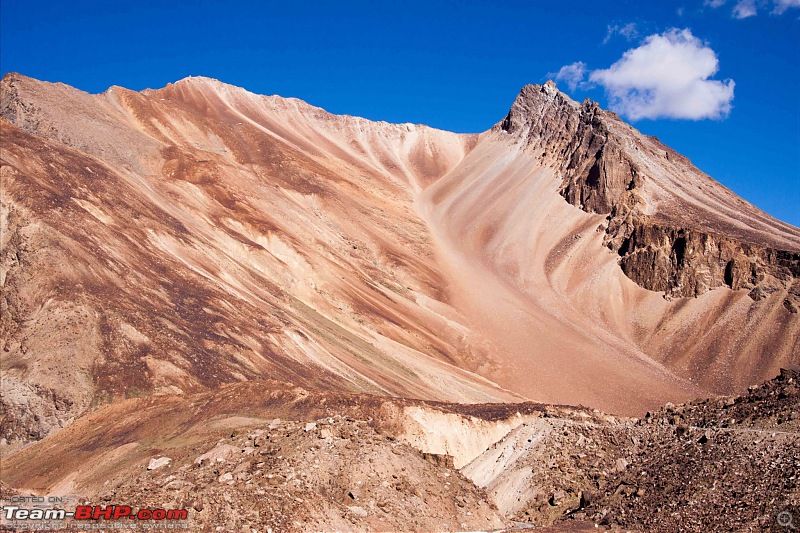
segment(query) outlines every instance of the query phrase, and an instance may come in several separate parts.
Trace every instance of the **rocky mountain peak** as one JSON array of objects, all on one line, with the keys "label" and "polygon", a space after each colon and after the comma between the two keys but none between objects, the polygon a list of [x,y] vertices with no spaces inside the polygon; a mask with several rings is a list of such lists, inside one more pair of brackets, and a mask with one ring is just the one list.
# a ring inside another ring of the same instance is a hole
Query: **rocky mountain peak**
[{"label": "rocky mountain peak", "polygon": [[524,137],[535,123],[562,115],[566,111],[571,113],[577,111],[580,105],[563,92],[559,91],[555,83],[551,79],[543,85],[529,84],[524,86],[513,103],[507,116],[496,128],[512,134],[517,134]]},{"label": "rocky mountain peak", "polygon": [[702,204],[691,210],[666,209],[669,204],[681,204],[694,193],[686,185],[694,182],[694,189],[717,188],[716,183],[656,139],[645,136],[588,98],[579,104],[558,89],[554,82],[549,81],[542,85],[527,85],[523,87],[505,118],[494,130],[508,134],[533,157],[554,170],[561,180],[559,192],[566,201],[586,212],[606,215],[606,222],[600,226],[606,246],[619,254],[621,266],[626,275],[648,290],[664,291],[667,298],[697,296],[719,286],[749,290],[752,298],[758,300],[776,292],[785,292],[784,308],[795,314],[800,306],[798,278],[800,255],[793,250],[768,247],[750,231],[733,233],[730,222],[713,223],[719,215]]}]

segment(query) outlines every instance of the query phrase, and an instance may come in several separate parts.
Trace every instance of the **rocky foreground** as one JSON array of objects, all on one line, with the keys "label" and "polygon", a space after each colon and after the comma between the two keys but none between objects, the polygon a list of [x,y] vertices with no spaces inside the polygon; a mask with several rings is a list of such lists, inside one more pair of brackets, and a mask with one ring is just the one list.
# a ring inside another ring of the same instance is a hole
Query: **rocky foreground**
[{"label": "rocky foreground", "polygon": [[456,405],[358,395],[341,396],[295,388],[275,382],[229,386],[215,394],[136,400],[102,409],[51,436],[4,458],[4,477],[18,494],[80,494],[79,503],[188,509],[190,530],[215,531],[449,531],[544,527],[549,531],[579,531],[589,528],[641,531],[782,531],[775,521],[778,512],[800,510],[800,371],[784,370],[778,377],[737,397],[722,397],[679,405],[668,405],[640,420],[608,416],[589,409],[525,404]]},{"label": "rocky foreground", "polygon": [[669,405],[623,431],[623,458],[616,472],[596,477],[595,489],[584,492],[581,509],[570,515],[577,519],[588,519],[644,531],[711,531],[786,530],[776,525],[775,518],[781,510],[790,510],[796,518],[800,513],[800,491],[798,485],[800,470],[800,401],[797,371],[784,370],[781,376],[759,387],[752,387],[744,396],[722,398],[675,406]]}]

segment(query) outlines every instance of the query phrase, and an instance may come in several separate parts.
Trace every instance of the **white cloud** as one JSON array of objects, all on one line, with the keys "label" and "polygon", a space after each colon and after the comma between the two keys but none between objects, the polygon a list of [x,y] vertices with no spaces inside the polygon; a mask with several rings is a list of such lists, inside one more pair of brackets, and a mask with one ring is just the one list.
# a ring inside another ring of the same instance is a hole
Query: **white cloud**
[{"label": "white cloud", "polygon": [[615,35],[619,35],[630,41],[636,39],[639,35],[636,23],[631,22],[623,25],[607,25],[607,33],[603,43],[605,44],[611,40]]},{"label": "white cloud", "polygon": [[579,61],[568,65],[563,66],[557,73],[551,73],[547,76],[553,78],[557,81],[564,81],[573,92],[583,81],[586,75],[586,64]]},{"label": "white cloud", "polygon": [[800,0],[775,0],[773,13],[779,15],[784,13],[787,9],[800,7]]},{"label": "white cloud", "polygon": [[[734,6],[732,12],[732,16],[737,19],[743,19],[758,15],[758,7],[764,7],[771,3],[767,0],[738,0]],[[800,0],[772,0],[773,9],[771,14],[780,15],[786,12],[790,8],[796,8],[800,7]],[[718,8],[725,4],[727,0],[705,0],[703,5],[713,8]]]},{"label": "white cloud", "polygon": [[609,99],[611,109],[633,120],[648,118],[674,118],[695,120],[724,118],[729,112],[734,95],[734,82],[708,79],[718,71],[718,60],[715,52],[691,33],[689,29],[671,29],[664,33],[647,36],[639,47],[626,51],[622,58],[606,69],[592,71],[589,77],[590,82],[603,86]]},{"label": "white cloud", "polygon": [[737,19],[743,19],[751,17],[757,15],[757,12],[755,0],[739,0],[734,7],[733,12],[733,17]]}]

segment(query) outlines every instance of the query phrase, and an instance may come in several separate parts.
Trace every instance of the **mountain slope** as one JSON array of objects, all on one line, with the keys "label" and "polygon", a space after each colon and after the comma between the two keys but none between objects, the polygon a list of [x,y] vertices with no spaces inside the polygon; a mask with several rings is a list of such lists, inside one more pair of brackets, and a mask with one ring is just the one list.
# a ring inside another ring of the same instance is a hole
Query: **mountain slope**
[{"label": "mountain slope", "polygon": [[206,78],[188,78],[163,89],[136,93],[115,86],[99,96],[9,73],[0,86],[2,149],[3,430],[5,438],[39,438],[95,405],[126,396],[203,391],[237,380],[275,379],[323,389],[464,402],[532,400],[587,405],[621,413],[637,413],[666,401],[735,390],[773,375],[781,365],[798,361],[797,269],[800,232],[744,203],[678,156],[590,103],[577,104],[550,85],[525,87],[504,121],[480,135],[459,135],[417,125],[396,125],[331,114],[295,99],[261,96]]},{"label": "mountain slope", "polygon": [[[643,135],[590,102],[579,105],[548,84],[524,87],[507,118],[490,131],[456,169],[423,192],[430,225],[457,257],[450,278],[461,281],[462,307],[472,309],[476,322],[486,322],[485,331],[503,333],[494,337],[506,359],[507,376],[497,381],[515,390],[545,389],[548,401],[568,403],[576,398],[598,406],[597,398],[586,399],[590,393],[622,399],[629,393],[651,395],[666,379],[664,369],[716,393],[744,387],[756,377],[776,372],[781,363],[797,362],[800,342],[796,310],[800,288],[800,232],[751,206],[691,166],[688,161]],[[477,264],[480,269],[471,279],[466,272]],[[486,290],[487,279],[498,282]],[[627,390],[615,390],[622,382]]]}]

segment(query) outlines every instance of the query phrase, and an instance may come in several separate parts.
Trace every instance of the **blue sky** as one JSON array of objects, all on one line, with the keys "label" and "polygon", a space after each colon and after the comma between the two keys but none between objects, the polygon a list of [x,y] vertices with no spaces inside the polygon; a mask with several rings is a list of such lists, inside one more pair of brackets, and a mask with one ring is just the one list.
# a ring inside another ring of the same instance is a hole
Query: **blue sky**
[{"label": "blue sky", "polygon": [[[101,92],[113,84],[135,89],[156,88],[189,75],[206,75],[259,93],[298,97],[333,112],[395,122],[415,122],[460,132],[481,132],[502,119],[520,88],[527,83],[541,83],[568,65],[578,65],[582,78],[562,76],[558,86],[580,101],[587,96],[620,111],[642,132],[655,136],[690,158],[700,168],[754,204],[781,219],[800,226],[800,6],[800,0],[733,0],[544,2],[410,1],[294,2],[199,1],[187,2],[63,2],[4,0],[0,4],[0,69],[51,81],[60,81],[90,92]],[[672,62],[656,70],[662,53]]]}]

